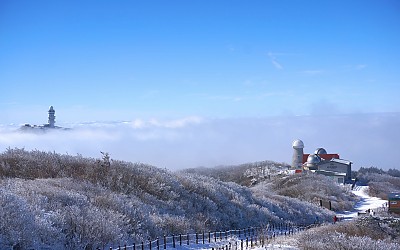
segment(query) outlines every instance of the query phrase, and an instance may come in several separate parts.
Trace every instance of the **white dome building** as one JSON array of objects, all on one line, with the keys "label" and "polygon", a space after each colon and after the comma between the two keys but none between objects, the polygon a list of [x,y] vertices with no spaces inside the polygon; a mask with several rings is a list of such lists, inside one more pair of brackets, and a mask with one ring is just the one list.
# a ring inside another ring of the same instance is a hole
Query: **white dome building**
[{"label": "white dome building", "polygon": [[320,174],[325,175],[333,179],[338,183],[342,183],[342,184],[351,182],[351,168],[352,162],[350,161],[341,159],[338,154],[328,154],[324,148],[317,148],[313,154],[304,154],[303,151],[304,145],[303,141],[298,139],[293,141],[292,146],[294,150],[293,157],[292,166],[296,173],[301,173],[303,169],[307,171],[311,171]]},{"label": "white dome building", "polygon": [[307,158],[307,160],[306,165],[309,170],[316,170],[318,168],[318,164],[321,163],[321,158],[316,154],[310,154]]}]

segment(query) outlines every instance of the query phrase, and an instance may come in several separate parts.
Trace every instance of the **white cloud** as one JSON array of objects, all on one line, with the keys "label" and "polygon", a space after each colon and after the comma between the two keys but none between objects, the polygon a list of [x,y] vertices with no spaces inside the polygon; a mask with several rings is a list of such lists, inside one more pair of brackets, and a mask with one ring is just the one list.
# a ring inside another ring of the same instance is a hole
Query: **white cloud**
[{"label": "white cloud", "polygon": [[345,65],[344,68],[348,70],[363,70],[363,69],[367,68],[368,65],[364,64],[357,64],[355,65]]},{"label": "white cloud", "polygon": [[274,66],[276,69],[281,70],[283,69],[283,66],[277,61],[275,56],[276,54],[269,52],[268,55],[269,59],[270,57],[271,62]]},{"label": "white cloud", "polygon": [[302,73],[302,74],[312,76],[324,74],[327,71],[323,70],[306,70],[299,72]]},{"label": "white cloud", "polygon": [[[397,155],[398,141],[400,141],[400,135],[397,130],[400,125],[400,112],[391,114],[347,115],[324,115],[276,117],[265,118],[207,119],[196,116],[170,120],[139,120],[120,122],[76,124],[71,124],[72,130],[68,131],[56,131],[42,134],[20,133],[15,132],[16,127],[0,126],[0,149],[4,150],[9,147],[21,147],[62,153],[79,154],[90,157],[100,157],[100,151],[109,152],[113,159],[147,163],[161,167],[173,169],[198,166],[209,166],[235,164],[265,160],[270,160],[290,162],[292,154],[291,142],[295,139],[300,138],[305,142],[305,152],[313,152],[316,147],[325,147],[328,152],[339,153],[342,158],[353,161],[355,168],[362,166],[374,166],[386,168],[397,167],[397,160],[393,157],[382,157],[382,155]],[[330,103],[323,103],[325,108]]]},{"label": "white cloud", "polygon": [[356,65],[355,67],[357,70],[361,70],[367,67],[367,65],[363,64],[358,64],[360,65]]}]

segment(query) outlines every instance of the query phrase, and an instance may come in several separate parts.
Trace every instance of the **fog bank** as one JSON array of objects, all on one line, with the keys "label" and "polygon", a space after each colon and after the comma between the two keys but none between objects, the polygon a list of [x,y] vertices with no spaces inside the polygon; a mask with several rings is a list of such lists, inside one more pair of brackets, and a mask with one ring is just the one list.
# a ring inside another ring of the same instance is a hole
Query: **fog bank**
[{"label": "fog bank", "polygon": [[19,127],[12,125],[0,125],[0,150],[4,151],[8,147],[22,147],[28,150],[34,149],[87,156],[97,158],[101,156],[100,151],[109,152],[112,159],[148,163],[162,168],[177,169],[200,166],[211,166],[237,164],[265,160],[270,160],[290,163],[292,155],[291,143],[295,139],[302,139],[305,144],[304,153],[311,153],[318,147],[323,147],[330,153],[339,153],[341,158],[353,161],[355,170],[362,166],[374,166],[386,169],[399,167],[395,157],[398,153],[400,137],[398,130],[400,126],[400,113],[386,113],[384,114],[369,114],[322,116],[276,117],[261,118],[209,119],[198,117],[186,117],[181,119],[167,120],[151,119],[147,120],[137,119],[132,121],[72,123],[57,125],[72,128],[68,131],[50,131],[46,133],[26,133],[16,132]]}]

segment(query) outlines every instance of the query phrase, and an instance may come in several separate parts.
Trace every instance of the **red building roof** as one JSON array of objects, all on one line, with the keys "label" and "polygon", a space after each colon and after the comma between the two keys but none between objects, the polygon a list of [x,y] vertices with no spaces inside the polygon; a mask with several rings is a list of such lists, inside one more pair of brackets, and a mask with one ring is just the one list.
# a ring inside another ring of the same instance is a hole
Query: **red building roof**
[{"label": "red building roof", "polygon": [[[340,159],[340,158],[338,154],[319,154],[320,157],[324,160],[330,160],[334,158],[336,159]],[[303,154],[303,159],[302,163],[305,164],[303,163],[307,162],[307,159],[310,154]]]}]

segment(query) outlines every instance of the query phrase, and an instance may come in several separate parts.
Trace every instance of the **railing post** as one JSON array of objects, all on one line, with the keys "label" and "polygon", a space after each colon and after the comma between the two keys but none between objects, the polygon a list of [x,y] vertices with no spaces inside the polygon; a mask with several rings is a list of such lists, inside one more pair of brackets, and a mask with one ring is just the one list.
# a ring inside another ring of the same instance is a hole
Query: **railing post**
[{"label": "railing post", "polygon": [[182,246],[182,235],[180,233],[179,236],[180,246]]},{"label": "railing post", "polygon": [[167,245],[166,240],[166,236],[165,234],[163,240],[164,238],[164,248],[165,250]]},{"label": "railing post", "polygon": [[204,240],[205,236],[204,230],[202,233],[202,243],[205,244],[205,238]]},{"label": "railing post", "polygon": [[142,240],[141,245],[142,250],[144,250],[144,242]]},{"label": "railing post", "polygon": [[208,243],[211,243],[211,233],[209,230],[208,235]]},{"label": "railing post", "polygon": [[217,232],[215,230],[214,235],[214,242],[218,241],[217,240]]},{"label": "railing post", "polygon": [[189,237],[189,233],[187,233],[187,245],[190,245]]},{"label": "railing post", "polygon": [[150,238],[149,241],[149,249],[152,250],[152,243]]},{"label": "railing post", "polygon": [[196,244],[198,244],[198,233],[196,233]]},{"label": "railing post", "polygon": [[241,239],[241,250],[243,250],[243,239]]},{"label": "railing post", "polygon": [[160,244],[158,236],[156,242],[157,246],[157,250],[160,250]]},{"label": "railing post", "polygon": [[133,243],[133,250],[136,250],[135,243]]},{"label": "railing post", "polygon": [[173,236],[173,248],[177,247],[176,246],[175,243],[175,235],[173,233],[172,238]]}]

